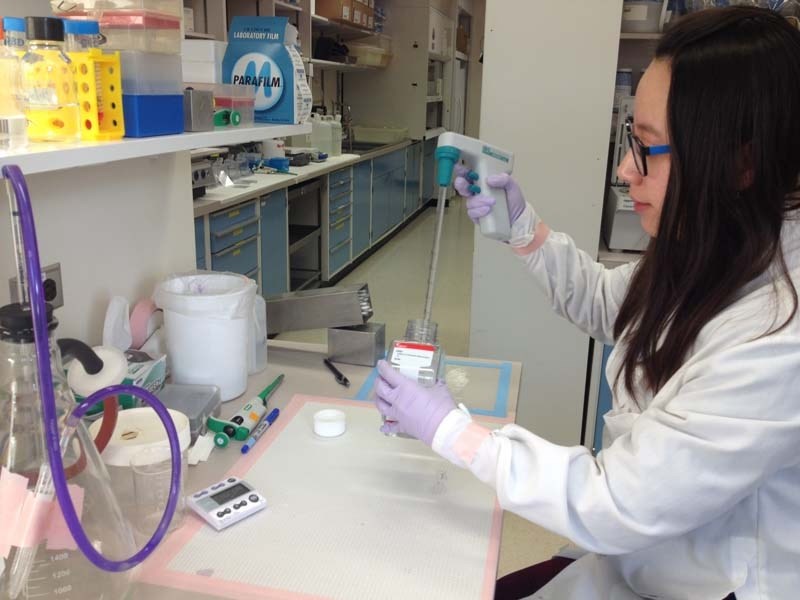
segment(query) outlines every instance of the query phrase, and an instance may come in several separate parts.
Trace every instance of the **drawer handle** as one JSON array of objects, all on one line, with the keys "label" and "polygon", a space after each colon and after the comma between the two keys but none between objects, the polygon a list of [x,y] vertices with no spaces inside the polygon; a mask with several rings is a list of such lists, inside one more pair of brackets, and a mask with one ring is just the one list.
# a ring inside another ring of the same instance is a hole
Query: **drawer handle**
[{"label": "drawer handle", "polygon": [[219,257],[225,256],[226,254],[237,252],[233,255],[237,257],[241,250],[245,246],[256,241],[257,236],[239,242],[233,246],[229,248],[215,254],[214,256]]},{"label": "drawer handle", "polygon": [[258,266],[247,273],[244,275],[252,279],[257,279],[256,274],[257,276],[258,270]]},{"label": "drawer handle", "polygon": [[350,220],[350,216],[348,215],[342,219],[332,224],[331,226],[336,229],[340,229],[344,224],[345,223]]},{"label": "drawer handle", "polygon": [[353,203],[349,202],[348,203],[331,211],[331,216],[335,216],[344,211],[350,209],[350,208],[352,204]]},{"label": "drawer handle", "polygon": [[258,222],[258,217],[255,217],[243,223],[239,223],[229,228],[219,232],[213,234],[215,238],[225,237],[231,234],[236,235],[240,235],[242,230],[247,227]]},{"label": "drawer handle", "polygon": [[342,242],[330,250],[330,255],[334,254],[344,247],[350,243],[351,239],[349,237],[348,239]]}]

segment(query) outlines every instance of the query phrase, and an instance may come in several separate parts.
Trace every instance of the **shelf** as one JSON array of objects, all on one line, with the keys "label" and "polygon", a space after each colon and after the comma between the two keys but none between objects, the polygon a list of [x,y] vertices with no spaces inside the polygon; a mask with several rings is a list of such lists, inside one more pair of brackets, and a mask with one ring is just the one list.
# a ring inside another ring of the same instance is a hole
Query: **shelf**
[{"label": "shelf", "polygon": [[216,39],[215,35],[206,33],[196,32],[184,32],[185,39],[193,39],[212,40]]},{"label": "shelf", "polygon": [[622,40],[657,40],[661,39],[662,35],[661,33],[621,33],[620,38]]},{"label": "shelf", "polygon": [[427,130],[425,134],[425,139],[433,139],[438,137],[446,132],[446,128],[442,127],[438,127],[440,128],[435,128]]},{"label": "shelf", "polygon": [[311,132],[311,123],[299,125],[258,125],[240,128],[223,129],[207,132],[200,132],[142,138],[125,138],[115,141],[101,142],[47,143],[30,143],[26,152],[0,156],[0,166],[7,164],[18,164],[25,174],[48,172],[77,167],[98,165],[116,161],[190,150],[198,148],[223,146],[280,137],[305,134]]},{"label": "shelf", "polygon": [[448,62],[451,60],[451,56],[441,54],[429,51],[428,54],[430,60],[434,60],[440,62]]},{"label": "shelf", "polygon": [[467,54],[457,51],[455,53],[455,58],[464,62],[468,62],[469,61],[469,57]]},{"label": "shelf", "polygon": [[344,41],[357,39],[370,36],[377,35],[374,31],[337,21],[334,21],[325,17],[317,15],[312,15],[312,25],[320,29],[329,31],[335,34]]},{"label": "shelf", "polygon": [[321,271],[304,269],[291,269],[290,276],[290,290],[293,292],[309,288],[312,284],[321,280]]},{"label": "shelf", "polygon": [[444,98],[440,95],[436,96],[428,96],[426,100],[428,104],[429,103],[433,103],[442,102]]},{"label": "shelf", "polygon": [[371,71],[381,69],[379,67],[355,64],[348,64],[318,59],[312,59],[308,62],[322,70],[334,70],[346,72],[359,71]]},{"label": "shelf", "polygon": [[289,224],[289,255],[301,249],[310,243],[320,238],[320,226],[298,225]]},{"label": "shelf", "polygon": [[275,7],[276,11],[279,9],[284,9],[292,11],[301,12],[303,11],[302,7],[296,4],[291,3],[280,0],[275,0]]}]

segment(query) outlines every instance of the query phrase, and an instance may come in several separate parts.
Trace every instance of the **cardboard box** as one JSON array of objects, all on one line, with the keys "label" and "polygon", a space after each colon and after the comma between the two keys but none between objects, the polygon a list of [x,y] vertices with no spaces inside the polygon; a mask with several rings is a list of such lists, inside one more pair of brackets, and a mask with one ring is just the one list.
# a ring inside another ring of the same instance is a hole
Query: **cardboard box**
[{"label": "cardboard box", "polygon": [[352,15],[352,21],[354,25],[361,26],[362,21],[362,17],[365,13],[365,6],[358,0],[353,0]]},{"label": "cardboard box", "polygon": [[374,8],[369,8],[368,11],[368,16],[367,29],[372,30],[374,30]]},{"label": "cardboard box", "polygon": [[469,35],[464,28],[459,26],[456,33],[456,50],[463,53],[468,54],[469,52]]},{"label": "cardboard box", "polygon": [[353,6],[354,0],[316,0],[316,14],[330,19],[351,22],[353,22]]}]

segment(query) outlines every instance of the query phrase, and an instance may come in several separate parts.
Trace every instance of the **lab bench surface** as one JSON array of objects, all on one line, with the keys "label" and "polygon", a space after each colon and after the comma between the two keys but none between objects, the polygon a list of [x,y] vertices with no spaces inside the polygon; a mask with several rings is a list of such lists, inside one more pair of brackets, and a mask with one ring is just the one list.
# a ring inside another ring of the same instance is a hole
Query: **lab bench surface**
[{"label": "lab bench surface", "polygon": [[412,140],[405,140],[360,155],[352,154],[343,154],[339,156],[328,158],[324,163],[314,163],[301,167],[290,167],[291,174],[254,174],[246,177],[242,183],[229,187],[216,187],[211,189],[200,199],[194,202],[194,217],[200,217],[253,198],[325,175],[331,172],[385,155],[405,148],[411,144]]},{"label": "lab bench surface", "polygon": [[[247,391],[238,399],[223,404],[221,418],[230,418],[239,410],[246,400],[254,397],[281,373],[285,375],[284,381],[269,400],[269,407],[284,410],[295,395],[300,394],[331,398],[353,399],[372,374],[372,368],[347,365],[338,365],[351,382],[351,386],[346,388],[336,383],[332,375],[322,363],[328,348],[324,345],[270,340],[268,352],[268,366],[266,370],[249,378]],[[209,486],[223,478],[234,466],[241,457],[238,445],[221,450],[215,448],[208,461],[189,468],[185,490],[186,495]],[[139,582],[134,584],[130,600],[211,600],[219,596],[209,595],[152,585]],[[521,363],[497,363],[508,368],[506,415],[513,420],[517,407],[521,370]],[[475,364],[473,360],[448,357],[456,365]],[[502,419],[475,417],[479,419],[499,423]],[[369,568],[368,557],[363,568]],[[187,521],[193,517],[187,514]],[[344,547],[341,552],[348,552]]]}]

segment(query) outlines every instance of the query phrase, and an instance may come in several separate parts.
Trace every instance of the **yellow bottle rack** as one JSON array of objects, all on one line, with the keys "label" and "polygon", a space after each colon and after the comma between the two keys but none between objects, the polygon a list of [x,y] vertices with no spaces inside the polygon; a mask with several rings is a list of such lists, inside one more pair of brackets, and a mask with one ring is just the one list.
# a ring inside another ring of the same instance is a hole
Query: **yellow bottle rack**
[{"label": "yellow bottle rack", "polygon": [[118,52],[104,53],[99,49],[94,48],[84,52],[72,52],[68,54],[74,65],[78,102],[80,110],[80,135],[82,140],[105,141],[123,138],[125,134],[123,112],[120,58]]}]

